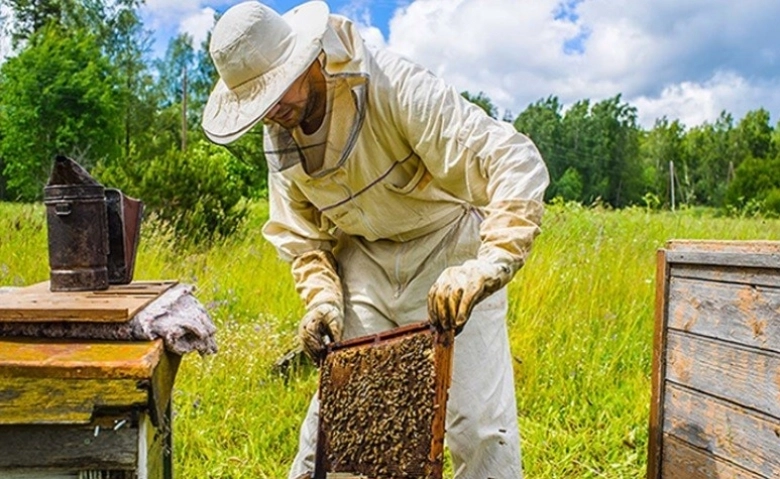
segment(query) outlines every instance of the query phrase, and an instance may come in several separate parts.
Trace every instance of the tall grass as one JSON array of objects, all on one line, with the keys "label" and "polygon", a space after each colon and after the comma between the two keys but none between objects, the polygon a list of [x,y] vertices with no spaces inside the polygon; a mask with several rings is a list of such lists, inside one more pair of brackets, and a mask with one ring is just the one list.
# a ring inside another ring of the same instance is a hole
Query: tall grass
[{"label": "tall grass", "polygon": [[[705,212],[652,213],[639,209],[616,211],[585,209],[575,205],[549,206],[542,230],[528,263],[510,285],[510,328],[526,478],[640,478],[645,476],[649,407],[655,275],[655,251],[671,239],[780,239],[780,221],[716,218]],[[242,233],[207,249],[184,248],[172,234],[147,222],[137,258],[136,279],[176,279],[196,285],[198,298],[208,307],[218,328],[219,354],[203,358],[191,353],[184,358],[174,390],[174,440],[176,476],[182,478],[283,478],[296,449],[299,424],[317,384],[316,369],[300,364],[283,376],[273,371],[273,363],[294,344],[294,331],[302,310],[291,281],[288,268],[262,238],[259,230],[267,215],[266,204],[253,205],[249,223]],[[45,222],[42,207],[0,204],[0,285],[24,285],[47,279]]]}]

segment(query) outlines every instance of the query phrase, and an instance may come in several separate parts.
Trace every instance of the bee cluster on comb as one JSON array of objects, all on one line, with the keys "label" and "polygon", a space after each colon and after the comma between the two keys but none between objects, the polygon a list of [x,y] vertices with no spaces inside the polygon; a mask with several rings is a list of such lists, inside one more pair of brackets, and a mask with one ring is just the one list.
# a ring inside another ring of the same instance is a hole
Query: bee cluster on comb
[{"label": "bee cluster on comb", "polygon": [[414,478],[439,479],[442,473],[444,420],[451,370],[452,334],[440,334],[426,323],[397,329],[387,333],[348,341],[331,349],[324,360],[320,373],[320,424],[316,478],[326,478],[325,473],[347,473],[378,479]]}]

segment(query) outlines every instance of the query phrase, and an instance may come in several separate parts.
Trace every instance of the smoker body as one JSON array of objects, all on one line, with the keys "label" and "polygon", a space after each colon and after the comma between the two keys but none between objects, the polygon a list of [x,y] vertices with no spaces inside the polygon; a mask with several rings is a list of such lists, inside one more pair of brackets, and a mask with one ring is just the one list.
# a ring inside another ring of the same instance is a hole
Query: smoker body
[{"label": "smoker body", "polygon": [[104,187],[99,185],[52,185],[44,188],[44,202],[46,206],[47,216],[50,272],[50,287],[52,291],[69,291],[104,290],[108,288],[108,223]]},{"label": "smoker body", "polygon": [[104,187],[91,177],[78,163],[64,156],[55,158],[49,183],[44,189],[44,202],[46,206],[50,271],[50,291],[82,291],[105,290],[111,284],[129,284],[132,280],[143,206],[141,201],[128,197],[118,190]]}]

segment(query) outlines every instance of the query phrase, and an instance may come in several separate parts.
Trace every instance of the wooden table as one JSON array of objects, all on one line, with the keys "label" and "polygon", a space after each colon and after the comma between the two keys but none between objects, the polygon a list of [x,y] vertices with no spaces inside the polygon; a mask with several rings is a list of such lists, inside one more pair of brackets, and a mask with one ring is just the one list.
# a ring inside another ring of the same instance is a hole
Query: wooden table
[{"label": "wooden table", "polygon": [[[0,478],[68,478],[155,479],[172,477],[171,393],[181,356],[167,352],[162,341],[104,341],[81,339],[0,338]],[[19,299],[32,291],[22,287],[19,294],[7,293],[0,296],[6,312],[12,303],[17,310],[24,310]],[[74,316],[65,305],[66,293],[48,293],[63,317]],[[45,304],[46,291],[38,287],[38,304]],[[114,297],[117,305],[126,303],[126,298],[120,295]],[[109,311],[113,302],[109,300],[100,307]],[[6,320],[25,320],[18,315],[11,317],[6,313]],[[74,301],[75,307],[83,309],[84,302]],[[74,321],[85,321],[84,317],[75,315]],[[37,316],[42,308],[30,308]],[[94,314],[89,320],[100,321]],[[0,321],[4,317],[0,306]]]}]

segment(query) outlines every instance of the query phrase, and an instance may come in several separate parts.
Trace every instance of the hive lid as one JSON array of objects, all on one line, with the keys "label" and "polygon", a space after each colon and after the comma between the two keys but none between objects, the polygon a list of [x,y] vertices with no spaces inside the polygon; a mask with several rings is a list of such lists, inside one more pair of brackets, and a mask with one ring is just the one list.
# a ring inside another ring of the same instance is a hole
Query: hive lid
[{"label": "hive lid", "polygon": [[125,285],[111,285],[107,290],[97,291],[50,292],[48,280],[4,294],[0,306],[0,322],[50,322],[54,321],[73,322],[125,322],[130,320],[142,309],[174,285],[177,281],[140,281]]}]

